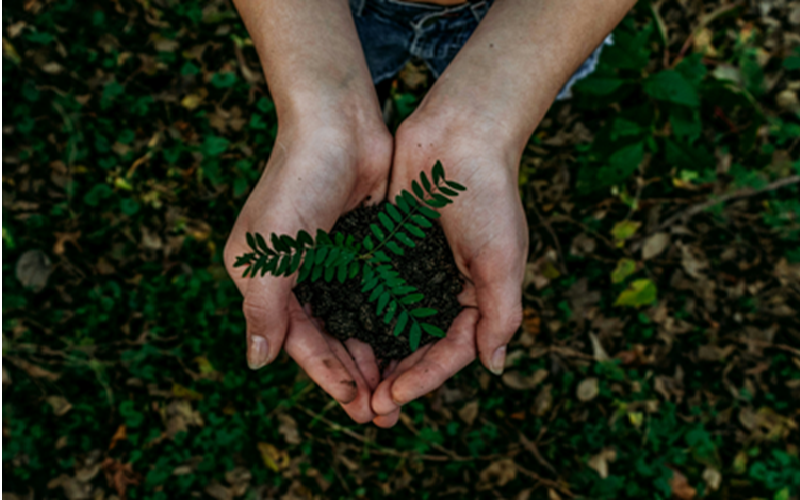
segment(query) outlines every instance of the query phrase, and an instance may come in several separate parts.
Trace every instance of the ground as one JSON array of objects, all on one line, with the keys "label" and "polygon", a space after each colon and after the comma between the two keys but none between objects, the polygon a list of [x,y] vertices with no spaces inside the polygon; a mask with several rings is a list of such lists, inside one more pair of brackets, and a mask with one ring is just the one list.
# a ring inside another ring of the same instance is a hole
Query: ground
[{"label": "ground", "polygon": [[[154,0],[94,2],[27,0],[3,7],[3,498],[378,498],[404,495],[409,498],[610,499],[708,498],[789,500],[799,498],[800,302],[800,107],[800,3],[781,0],[737,3],[672,0],[639,3],[616,30],[616,45],[605,50],[599,71],[574,89],[574,99],[554,104],[524,152],[520,183],[533,241],[524,292],[526,307],[523,328],[510,344],[507,374],[496,378],[475,362],[433,394],[406,406],[399,426],[387,431],[355,424],[285,356],[256,374],[245,367],[241,298],[223,268],[222,249],[236,215],[269,156],[276,131],[275,114],[248,35],[230,3]],[[424,71],[409,67],[395,82],[390,93],[399,118],[408,114],[430,82]]]}]

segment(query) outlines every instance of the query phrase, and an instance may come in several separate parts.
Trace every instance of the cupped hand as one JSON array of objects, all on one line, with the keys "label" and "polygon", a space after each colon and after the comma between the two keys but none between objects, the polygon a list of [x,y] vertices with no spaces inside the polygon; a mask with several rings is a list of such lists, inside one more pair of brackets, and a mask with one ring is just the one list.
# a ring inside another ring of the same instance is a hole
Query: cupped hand
[{"label": "cupped hand", "polygon": [[432,391],[479,356],[483,364],[496,375],[502,373],[507,345],[522,320],[521,289],[528,249],[528,230],[518,188],[518,168],[522,148],[517,144],[503,139],[502,129],[478,118],[462,115],[457,111],[432,113],[421,108],[398,129],[389,192],[391,199],[417,179],[421,171],[428,172],[437,160],[442,161],[447,177],[469,188],[441,211],[440,220],[459,269],[467,279],[459,300],[465,308],[452,324],[445,338],[432,345],[425,346],[392,368],[375,391],[372,400],[372,409],[377,415],[374,424],[388,428],[396,423],[401,406]]},{"label": "cupped hand", "polygon": [[246,232],[259,233],[268,238],[271,233],[295,235],[301,228],[313,234],[319,228],[329,231],[340,216],[365,202],[378,202],[384,198],[391,164],[392,138],[377,116],[377,124],[365,133],[343,119],[338,123],[337,118],[309,126],[307,122],[301,127],[283,126],[278,134],[273,153],[259,182],[249,197],[236,222],[226,245],[224,256],[227,269],[244,298],[243,309],[247,325],[247,361],[251,369],[258,369],[273,361],[283,347],[306,373],[340,404],[355,421],[365,423],[376,417],[370,407],[370,399],[380,377],[374,354],[368,345],[353,339],[342,343],[325,333],[297,300],[292,291],[297,277],[275,277],[270,275],[242,278],[242,268],[233,268],[236,257],[250,251],[246,241]]}]

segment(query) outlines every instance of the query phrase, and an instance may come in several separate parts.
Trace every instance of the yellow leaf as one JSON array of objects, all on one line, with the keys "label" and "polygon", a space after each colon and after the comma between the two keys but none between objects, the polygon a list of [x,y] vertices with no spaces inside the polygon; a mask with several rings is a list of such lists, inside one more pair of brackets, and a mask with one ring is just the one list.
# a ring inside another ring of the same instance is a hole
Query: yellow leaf
[{"label": "yellow leaf", "polygon": [[131,184],[126,180],[124,178],[118,177],[114,179],[114,183],[115,187],[121,189],[130,191],[133,189]]},{"label": "yellow leaf", "polygon": [[288,467],[290,459],[288,453],[285,451],[278,450],[274,445],[262,442],[257,445],[265,465],[270,469],[277,472]]},{"label": "yellow leaf", "polygon": [[549,261],[545,261],[541,269],[541,272],[544,277],[548,279],[555,279],[559,277],[560,273],[553,263]]},{"label": "yellow leaf", "polygon": [[192,110],[199,106],[202,102],[202,97],[196,94],[188,94],[182,99],[181,104],[184,107],[189,110]]},{"label": "yellow leaf", "polygon": [[612,230],[611,233],[615,240],[617,240],[619,248],[623,245],[624,241],[634,235],[641,225],[641,223],[639,222],[625,220],[617,223]]},{"label": "yellow leaf", "polygon": [[196,357],[194,360],[198,365],[200,373],[203,374],[208,374],[215,373],[215,370],[213,366],[206,357]]},{"label": "yellow leaf", "polygon": [[627,414],[628,418],[632,425],[633,425],[638,428],[642,425],[643,419],[643,413],[639,412],[630,412]]},{"label": "yellow leaf", "polygon": [[172,391],[173,395],[178,398],[192,400],[203,400],[203,395],[198,392],[183,386],[179,384],[175,383],[173,386]]},{"label": "yellow leaf", "polygon": [[20,64],[21,59],[13,45],[4,38],[3,39],[3,55],[8,58],[12,60],[16,64]]},{"label": "yellow leaf", "polygon": [[651,304],[657,300],[657,287],[650,279],[641,279],[633,282],[628,289],[624,290],[619,296],[614,305],[617,306],[627,306],[638,307]]},{"label": "yellow leaf", "polygon": [[627,277],[636,272],[636,263],[634,260],[627,258],[623,258],[618,261],[616,268],[611,274],[612,283],[620,283],[624,281]]}]

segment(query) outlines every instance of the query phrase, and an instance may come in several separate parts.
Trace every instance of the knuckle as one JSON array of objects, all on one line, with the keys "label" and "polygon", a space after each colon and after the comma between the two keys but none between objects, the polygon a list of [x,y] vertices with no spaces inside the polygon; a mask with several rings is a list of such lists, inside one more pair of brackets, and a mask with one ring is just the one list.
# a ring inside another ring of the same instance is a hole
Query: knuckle
[{"label": "knuckle", "polygon": [[245,296],[242,307],[243,312],[247,321],[261,321],[266,318],[269,312],[268,308],[263,304],[257,302]]}]

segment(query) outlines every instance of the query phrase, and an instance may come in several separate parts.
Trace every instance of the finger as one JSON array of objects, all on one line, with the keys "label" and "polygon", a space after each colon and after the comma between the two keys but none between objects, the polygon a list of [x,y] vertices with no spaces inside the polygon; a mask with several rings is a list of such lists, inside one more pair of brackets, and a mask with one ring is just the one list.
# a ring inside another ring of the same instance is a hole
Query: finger
[{"label": "finger", "polygon": [[243,310],[246,321],[247,333],[247,354],[248,366],[252,369],[256,370],[273,361],[278,355],[286,337],[289,325],[289,305],[291,300],[297,301],[291,292],[292,282],[289,278],[267,276],[251,278],[244,292]]},{"label": "finger", "polygon": [[290,310],[291,334],[287,337],[284,348],[287,352],[309,376],[313,380],[326,392],[341,404],[348,404],[354,401],[359,395],[358,385],[355,379],[342,362],[331,350],[328,343],[321,332],[316,329],[301,309],[297,300],[293,298]]},{"label": "finger", "polygon": [[[480,319],[477,325],[477,346],[481,361],[492,373],[499,375],[503,372],[507,345],[522,322],[522,292],[521,287],[523,271],[513,269],[499,269],[495,266],[491,271],[486,272],[478,261],[472,265],[478,269],[472,273],[475,284],[476,299],[480,313]],[[501,259],[502,266],[513,261]]]},{"label": "finger", "polygon": [[387,415],[380,415],[376,416],[373,420],[373,424],[381,428],[390,428],[394,426],[398,420],[402,409],[398,408],[396,410]]},{"label": "finger", "polygon": [[456,318],[448,331],[447,336],[435,343],[431,349],[410,369],[399,375],[393,383],[391,390],[391,399],[400,406],[425,395],[440,387],[444,382],[474,360],[476,356],[475,337],[476,325],[479,315],[477,310],[468,308],[463,310]]},{"label": "finger", "polygon": [[350,402],[346,403],[342,403],[342,407],[349,416],[355,421],[362,424],[370,422],[376,415],[371,411],[370,402],[372,393],[371,389],[356,365],[355,361],[351,355],[341,342],[326,333],[321,333],[327,343],[330,350],[339,360],[354,380],[357,388],[357,396]]},{"label": "finger", "polygon": [[393,361],[394,366],[391,365],[384,375],[384,379],[374,391],[372,399],[372,410],[379,415],[388,415],[398,410],[400,406],[396,402],[392,400],[391,388],[395,380],[406,371],[415,365],[433,346],[433,344],[427,344],[419,349],[409,356],[398,363]]},{"label": "finger", "polygon": [[354,338],[351,338],[345,341],[345,345],[355,363],[357,368],[363,377],[371,393],[375,389],[380,381],[380,375],[376,359],[372,347],[368,344]]}]

